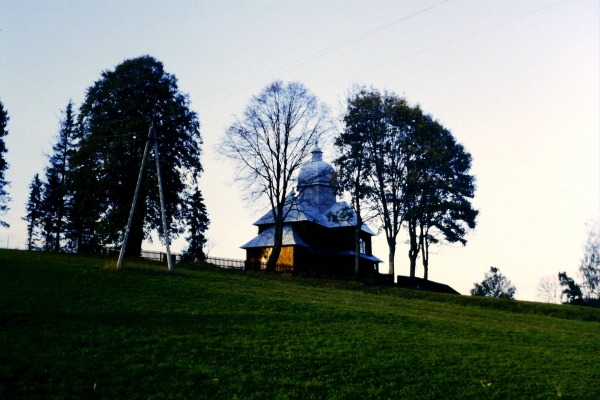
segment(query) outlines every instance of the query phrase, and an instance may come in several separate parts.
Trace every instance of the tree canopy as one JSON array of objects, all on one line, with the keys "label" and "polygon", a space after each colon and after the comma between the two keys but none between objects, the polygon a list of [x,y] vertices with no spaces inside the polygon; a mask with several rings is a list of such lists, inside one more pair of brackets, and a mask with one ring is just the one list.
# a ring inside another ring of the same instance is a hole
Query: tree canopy
[{"label": "tree canopy", "polygon": [[[171,232],[174,237],[183,232],[185,220],[183,202],[184,192],[188,181],[197,177],[202,171],[200,160],[202,142],[197,114],[189,108],[189,98],[178,89],[176,77],[164,70],[162,63],[149,55],[123,61],[112,70],[103,71],[100,79],[87,89],[86,97],[79,111],[75,144],[76,148],[70,159],[71,169],[71,188],[73,195],[73,207],[71,215],[72,232],[79,251],[93,251],[104,245],[117,245],[121,243],[135,189],[150,122],[153,121],[159,138],[159,147],[166,213]],[[131,256],[140,254],[142,241],[155,229],[162,235],[158,189],[156,191],[155,168],[150,162],[144,174],[132,227],[126,251]]]},{"label": "tree canopy", "polygon": [[475,192],[474,177],[470,174],[471,156],[455,139],[451,132],[430,116],[426,115],[412,135],[408,147],[407,175],[405,193],[406,217],[410,239],[411,276],[414,276],[416,258],[420,249],[424,271],[424,278],[428,279],[429,253],[430,245],[443,240],[449,243],[458,242],[465,245],[467,241],[465,237],[468,230],[475,228],[478,211],[473,208],[470,201]]},{"label": "tree canopy", "polygon": [[345,215],[333,216],[329,218],[346,219],[354,225],[354,244],[355,278],[359,279],[361,273],[360,268],[360,234],[363,223],[363,211],[368,211],[364,204],[373,190],[369,182],[372,171],[370,140],[380,134],[379,130],[384,129],[382,125],[383,111],[373,93],[367,93],[361,90],[358,94],[349,97],[343,119],[344,126],[335,139],[335,144],[340,155],[334,162],[338,169],[338,191],[342,193],[347,192],[350,197],[350,203],[354,213],[342,210]]},{"label": "tree canopy", "polygon": [[563,272],[558,274],[559,281],[562,288],[563,288],[561,296],[564,299],[563,304],[567,304],[576,305],[586,306],[587,304],[584,299],[582,291],[580,286],[571,278],[565,273],[567,272]]},{"label": "tree canopy", "polygon": [[470,174],[471,156],[455,139],[451,132],[430,116],[423,113],[419,106],[412,106],[403,98],[388,92],[382,93],[375,89],[362,88],[349,97],[343,117],[344,128],[335,140],[341,155],[336,161],[341,189],[350,195],[354,208],[372,210],[378,215],[388,243],[390,273],[395,274],[395,258],[397,238],[402,226],[406,226],[409,236],[410,277],[415,277],[416,261],[421,254],[425,273],[423,278],[428,279],[429,248],[431,244],[441,241],[466,243],[465,235],[469,229],[473,229],[478,211],[474,210],[470,201],[475,192],[474,177]]},{"label": "tree canopy", "polygon": [[495,267],[490,267],[490,271],[485,273],[485,279],[480,283],[475,283],[474,287],[471,291],[471,295],[488,297],[513,299],[516,292],[516,289],[508,279],[500,273],[499,269]]}]

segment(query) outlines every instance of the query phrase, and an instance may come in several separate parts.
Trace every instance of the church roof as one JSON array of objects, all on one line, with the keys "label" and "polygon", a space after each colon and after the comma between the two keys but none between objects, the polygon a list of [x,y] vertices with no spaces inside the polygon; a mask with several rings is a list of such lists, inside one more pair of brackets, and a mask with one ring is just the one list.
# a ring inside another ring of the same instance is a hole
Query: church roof
[{"label": "church roof", "polygon": [[[306,202],[299,202],[297,197],[290,195],[286,201],[287,205],[285,206],[283,211],[286,216],[284,223],[298,222],[303,221],[309,221],[328,228],[347,227],[354,226],[356,219],[356,215],[347,202],[343,201],[334,203],[328,210],[321,214],[318,208]],[[258,226],[265,225],[274,224],[273,212],[269,211],[253,224]],[[363,224],[361,230],[375,237],[375,234],[366,224]]]},{"label": "church roof", "polygon": [[[378,263],[383,262],[382,260],[375,256],[362,253],[359,254],[360,258],[372,261]],[[338,256],[355,256],[355,251],[349,250],[341,250],[343,251],[339,251],[332,253],[331,254],[331,255]]]},{"label": "church roof", "polygon": [[[248,248],[267,247],[274,247],[274,242],[275,226],[270,227],[261,233],[256,237],[249,242],[242,246],[240,246],[244,249]],[[297,233],[292,227],[288,225],[284,225],[283,230],[282,246],[297,245],[307,247],[309,247],[300,237]]]},{"label": "church roof", "polygon": [[335,172],[332,166],[328,163],[322,160],[322,152],[316,144],[311,151],[312,155],[311,161],[306,163],[299,171],[298,180],[298,186],[321,185],[335,186]]}]

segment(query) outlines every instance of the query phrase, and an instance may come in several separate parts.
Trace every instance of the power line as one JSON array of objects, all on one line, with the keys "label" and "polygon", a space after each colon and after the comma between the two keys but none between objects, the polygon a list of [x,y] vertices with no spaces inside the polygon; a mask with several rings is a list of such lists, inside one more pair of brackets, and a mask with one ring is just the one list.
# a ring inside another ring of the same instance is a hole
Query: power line
[{"label": "power line", "polygon": [[558,2],[512,18],[478,30],[451,40],[446,41],[427,48],[392,60],[378,65],[344,77],[339,79],[334,80],[316,87],[320,88],[352,77],[363,73],[377,69],[382,67],[423,53],[443,46],[466,38],[514,21],[548,9],[569,1],[570,0],[565,0]]},{"label": "power line", "polygon": [[[373,35],[374,34],[417,16],[450,1],[451,0],[444,0],[442,2],[426,8],[402,18],[350,39],[324,49],[317,52],[276,68],[222,89],[217,90],[200,98],[203,99],[225,90],[229,89],[254,80],[263,76],[272,74],[279,70],[278,74],[285,73],[323,57],[347,46],[358,41]],[[199,107],[200,109],[208,106],[242,92],[261,83],[268,81],[273,78],[268,78],[247,86],[240,90]],[[290,68],[279,71],[291,65],[294,65]]]}]

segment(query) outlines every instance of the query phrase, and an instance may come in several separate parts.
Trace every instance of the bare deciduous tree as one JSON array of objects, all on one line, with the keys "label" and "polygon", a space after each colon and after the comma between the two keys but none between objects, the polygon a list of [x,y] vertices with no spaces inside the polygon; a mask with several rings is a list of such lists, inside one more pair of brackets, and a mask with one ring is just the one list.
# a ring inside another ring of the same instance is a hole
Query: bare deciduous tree
[{"label": "bare deciduous tree", "polygon": [[545,276],[540,278],[538,284],[536,288],[536,297],[544,302],[548,303],[557,304],[560,302],[560,298],[559,283],[555,276]]},{"label": "bare deciduous tree", "polygon": [[266,86],[258,95],[252,97],[241,118],[236,118],[235,122],[227,129],[218,150],[221,154],[233,160],[237,171],[236,180],[244,185],[247,199],[252,201],[266,197],[270,204],[275,224],[274,245],[267,264],[267,269],[274,271],[281,249],[286,207],[291,200],[299,169],[307,160],[311,149],[331,128],[328,108],[309,92],[303,84],[296,82],[285,83],[276,81]]},{"label": "bare deciduous tree", "polygon": [[600,297],[600,228],[597,221],[589,221],[587,224],[587,235],[586,242],[584,246],[584,254],[581,260],[579,268],[579,273],[582,279],[582,288],[586,297],[590,298],[599,299]]}]

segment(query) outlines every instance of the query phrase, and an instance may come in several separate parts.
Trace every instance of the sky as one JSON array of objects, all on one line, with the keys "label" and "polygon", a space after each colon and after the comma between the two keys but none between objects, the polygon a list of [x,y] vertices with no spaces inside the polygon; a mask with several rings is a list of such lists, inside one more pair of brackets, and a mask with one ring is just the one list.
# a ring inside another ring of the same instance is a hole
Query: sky
[{"label": "sky", "polygon": [[[25,205],[33,174],[43,173],[65,107],[70,99],[80,106],[87,88],[123,60],[149,54],[164,63],[166,71],[177,76],[181,92],[189,94],[192,109],[198,113],[204,142],[202,161],[205,170],[200,181],[211,223],[208,233],[210,256],[244,259],[246,253],[238,247],[253,238],[258,230],[251,224],[265,212],[264,204],[247,204],[235,183],[232,166],[214,151],[228,125],[243,111],[250,98],[273,80],[300,81],[338,116],[342,108],[344,94],[355,83],[393,92],[422,107],[450,131],[472,156],[477,185],[473,206],[480,211],[476,229],[469,233],[467,245],[439,245],[430,258],[430,280],[446,283],[465,295],[495,265],[517,288],[516,299],[536,300],[535,290],[540,278],[564,271],[575,277],[583,249],[587,220],[597,220],[600,212],[600,54],[599,4],[597,0],[503,0],[285,1],[173,1],[3,0],[0,4],[0,98],[9,114],[7,148],[10,211],[2,217],[11,228],[0,228],[0,247],[24,248],[26,242]],[[396,258],[396,274],[408,275],[409,270],[408,249],[402,236]],[[389,257],[383,232],[373,240],[375,255],[382,259]],[[335,155],[332,143],[322,143],[325,161],[332,161]],[[175,239],[172,251],[181,251],[185,242]],[[143,248],[161,249],[157,239]]]}]

